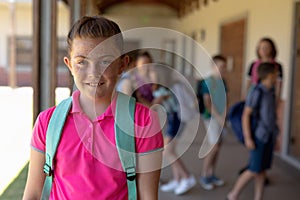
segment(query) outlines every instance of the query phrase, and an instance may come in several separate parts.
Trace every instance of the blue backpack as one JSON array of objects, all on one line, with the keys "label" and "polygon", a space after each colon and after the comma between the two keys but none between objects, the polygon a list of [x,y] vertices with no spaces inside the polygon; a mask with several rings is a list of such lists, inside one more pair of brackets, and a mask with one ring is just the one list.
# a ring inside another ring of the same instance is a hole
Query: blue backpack
[{"label": "blue backpack", "polygon": [[[129,200],[137,200],[136,179],[136,160],[135,153],[134,126],[135,99],[126,95],[122,93],[118,93],[116,106],[115,131],[116,144],[118,152],[122,165],[123,169],[126,174],[127,179],[128,197]],[[47,131],[46,138],[46,146],[44,171],[47,176],[45,180],[41,198],[41,200],[48,200],[50,195],[53,179],[53,159],[55,155],[66,119],[72,104],[72,98],[70,97],[62,101],[55,109],[50,119]]]},{"label": "blue backpack", "polygon": [[[227,115],[231,125],[231,127],[237,139],[240,143],[244,144],[244,137],[242,125],[242,117],[245,105],[245,101],[241,101],[231,106]],[[257,126],[257,123],[259,119],[259,112],[262,94],[261,88],[255,87],[254,90],[258,90],[259,92],[259,96],[258,105],[257,107],[253,112],[250,119],[251,132],[253,135]]]}]

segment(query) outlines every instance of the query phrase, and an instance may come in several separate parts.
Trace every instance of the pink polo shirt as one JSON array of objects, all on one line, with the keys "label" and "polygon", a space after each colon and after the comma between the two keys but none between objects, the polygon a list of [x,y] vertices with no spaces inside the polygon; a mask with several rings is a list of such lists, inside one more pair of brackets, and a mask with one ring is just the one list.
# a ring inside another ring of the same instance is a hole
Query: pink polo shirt
[{"label": "pink polo shirt", "polygon": [[[72,96],[73,100],[72,108],[68,115],[54,161],[54,179],[50,199],[64,200],[67,199],[75,200],[112,199],[127,199],[127,186],[125,173],[121,171],[122,168],[115,143],[114,120],[113,111],[115,107],[115,99],[104,113],[92,122],[82,111],[79,102],[80,91],[75,91]],[[163,146],[163,140],[157,114],[140,104],[137,104],[135,114],[136,153],[149,153],[162,150]],[[45,144],[46,132],[50,118],[55,108],[55,106],[40,113],[35,123],[31,144],[33,149],[45,153]]]}]

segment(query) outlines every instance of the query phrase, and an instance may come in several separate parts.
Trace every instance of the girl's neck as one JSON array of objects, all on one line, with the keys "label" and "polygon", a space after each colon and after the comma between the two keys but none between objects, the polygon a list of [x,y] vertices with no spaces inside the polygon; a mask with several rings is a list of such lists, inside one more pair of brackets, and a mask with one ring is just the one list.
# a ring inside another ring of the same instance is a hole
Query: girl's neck
[{"label": "girl's neck", "polygon": [[111,99],[104,98],[102,99],[94,99],[82,98],[82,95],[80,95],[80,103],[82,111],[88,116],[90,120],[94,120],[95,119],[99,116],[103,114],[107,109],[111,103]]},{"label": "girl's neck", "polygon": [[267,57],[259,59],[262,61],[260,62],[270,62],[274,60],[274,59],[270,57]]}]

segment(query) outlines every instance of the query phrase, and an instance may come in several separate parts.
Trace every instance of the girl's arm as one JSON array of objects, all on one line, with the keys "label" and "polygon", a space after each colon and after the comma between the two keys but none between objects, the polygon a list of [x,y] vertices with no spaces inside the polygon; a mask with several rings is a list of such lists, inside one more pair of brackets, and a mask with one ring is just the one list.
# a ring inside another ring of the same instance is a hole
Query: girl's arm
[{"label": "girl's arm", "polygon": [[45,177],[45,173],[44,175],[43,169],[45,161],[45,156],[44,154],[33,149],[31,149],[29,167],[27,181],[23,197],[23,200],[40,200],[44,183]]},{"label": "girl's arm", "polygon": [[242,117],[242,125],[243,131],[245,142],[246,147],[250,150],[251,150],[255,149],[255,145],[252,136],[250,123],[250,119],[252,111],[252,108],[245,106]]},{"label": "girl's arm", "polygon": [[281,98],[282,84],[282,80],[277,79],[276,84],[276,89],[275,87],[276,95],[275,93],[276,97],[276,107],[278,107],[278,103],[280,102]]},{"label": "girl's arm", "polygon": [[157,200],[158,198],[158,188],[160,176],[162,160],[162,151],[157,151],[159,152],[154,152],[147,155],[139,156],[137,156],[138,173],[137,174],[137,191],[138,199],[141,200]]}]

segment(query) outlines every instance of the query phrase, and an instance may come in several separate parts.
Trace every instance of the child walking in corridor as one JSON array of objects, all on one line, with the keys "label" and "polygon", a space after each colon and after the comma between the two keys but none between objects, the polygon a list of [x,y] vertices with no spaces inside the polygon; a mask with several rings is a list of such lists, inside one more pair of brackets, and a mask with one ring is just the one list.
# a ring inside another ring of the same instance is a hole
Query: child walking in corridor
[{"label": "child walking in corridor", "polygon": [[[263,199],[264,183],[267,169],[270,169],[272,161],[274,146],[278,132],[278,128],[276,122],[276,106],[275,87],[278,73],[273,63],[263,63],[259,65],[258,70],[259,83],[247,97],[242,119],[243,131],[246,146],[250,151],[250,155],[248,167],[239,177],[231,191],[227,194],[227,199],[232,200],[237,200],[241,191],[252,178],[255,178],[254,199],[259,200]],[[255,118],[257,120],[255,130],[251,130],[251,118]]]},{"label": "child walking in corridor", "polygon": [[208,78],[204,80],[202,91],[205,109],[204,114],[201,115],[204,120],[204,124],[206,128],[207,132],[208,141],[212,148],[203,160],[203,165],[200,179],[200,183],[202,187],[206,190],[212,190],[216,186],[222,186],[224,183],[224,181],[215,175],[215,170],[217,162],[218,156],[221,146],[221,135],[223,127],[225,117],[226,113],[226,91],[225,82],[223,79],[225,74],[226,68],[226,59],[220,55],[215,55],[212,60],[213,74]]}]

